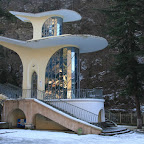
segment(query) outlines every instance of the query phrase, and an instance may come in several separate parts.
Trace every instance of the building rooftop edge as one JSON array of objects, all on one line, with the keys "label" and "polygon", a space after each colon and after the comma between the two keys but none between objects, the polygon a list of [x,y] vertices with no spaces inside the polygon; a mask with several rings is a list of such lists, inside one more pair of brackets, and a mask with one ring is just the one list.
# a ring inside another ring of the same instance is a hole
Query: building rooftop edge
[{"label": "building rooftop edge", "polygon": [[13,15],[17,17],[17,18],[25,22],[29,22],[31,21],[27,18],[30,17],[36,17],[34,18],[49,16],[47,17],[52,16],[59,16],[63,18],[63,22],[69,22],[81,20],[81,18],[82,18],[80,14],[72,10],[64,9],[59,9],[61,10],[46,11],[48,12],[33,13],[20,12],[12,11],[8,11]]},{"label": "building rooftop edge", "polygon": [[28,41],[24,41],[8,38],[0,36],[0,44],[4,43],[3,42],[12,44],[17,45],[24,47],[35,49],[46,48],[58,46],[75,46],[79,48],[80,49],[80,53],[86,53],[98,51],[104,49],[108,44],[107,40],[104,38],[91,35],[61,35],[59,36],[49,37],[42,39]]}]

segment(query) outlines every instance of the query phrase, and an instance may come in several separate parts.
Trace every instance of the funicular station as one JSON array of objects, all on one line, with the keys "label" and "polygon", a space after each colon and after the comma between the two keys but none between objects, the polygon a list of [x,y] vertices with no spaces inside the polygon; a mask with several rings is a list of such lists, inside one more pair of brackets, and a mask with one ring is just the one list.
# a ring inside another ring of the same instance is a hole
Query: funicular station
[{"label": "funicular station", "polygon": [[25,128],[57,130],[66,130],[68,129],[77,132],[80,128],[84,134],[99,134],[103,131],[96,123],[105,122],[104,100],[102,96],[102,89],[94,89],[90,90],[84,89],[80,89],[80,82],[79,78],[80,74],[79,55],[81,53],[86,53],[98,51],[104,49],[108,44],[105,38],[89,35],[80,35],[62,34],[63,22],[71,22],[81,20],[81,15],[74,11],[65,9],[58,10],[45,12],[32,14],[33,13],[28,13],[11,11],[9,12],[22,21],[31,23],[33,27],[33,39],[24,41],[8,38],[0,36],[0,44],[5,47],[14,51],[18,54],[22,62],[23,68],[23,77],[22,90],[13,92],[12,94],[3,92],[3,94],[7,96],[7,98],[4,102],[3,106],[2,121],[8,122],[11,127],[16,127],[18,119],[23,119]]}]

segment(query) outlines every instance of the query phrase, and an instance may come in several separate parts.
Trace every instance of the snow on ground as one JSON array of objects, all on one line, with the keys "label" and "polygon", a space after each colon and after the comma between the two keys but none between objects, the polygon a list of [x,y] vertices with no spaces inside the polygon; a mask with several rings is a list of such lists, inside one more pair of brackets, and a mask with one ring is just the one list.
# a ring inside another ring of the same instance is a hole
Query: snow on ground
[{"label": "snow on ground", "polygon": [[47,131],[33,130],[13,129],[1,129],[0,132],[0,144],[41,144],[144,144],[144,134],[136,133],[129,134],[125,134],[113,136],[103,136],[91,134],[87,135],[82,135],[80,136],[76,134],[72,134],[68,133],[60,132]]}]

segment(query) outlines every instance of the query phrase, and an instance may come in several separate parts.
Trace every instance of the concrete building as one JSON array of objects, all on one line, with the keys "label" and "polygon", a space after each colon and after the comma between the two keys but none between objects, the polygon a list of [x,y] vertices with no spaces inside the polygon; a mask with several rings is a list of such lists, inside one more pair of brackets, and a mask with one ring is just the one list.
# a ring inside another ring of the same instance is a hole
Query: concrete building
[{"label": "concrete building", "polygon": [[[33,27],[33,39],[25,41],[17,40],[4,37],[0,37],[0,44],[7,48],[12,50],[16,52],[19,56],[22,62],[23,66],[23,73],[22,96],[22,100],[9,100],[5,101],[4,105],[3,116],[3,121],[9,122],[12,126],[16,126],[17,118],[26,119],[26,127],[35,127],[38,129],[70,129],[76,132],[79,127],[83,127],[83,133],[100,133],[101,130],[102,129],[91,124],[105,121],[104,103],[104,99],[100,96],[102,96],[101,89],[85,90],[80,90],[80,86],[79,73],[80,75],[79,54],[82,53],[86,53],[98,51],[104,49],[108,44],[105,38],[89,35],[80,35],[62,34],[62,30],[63,22],[71,22],[81,20],[81,15],[74,11],[65,9],[58,10],[39,13],[34,14],[21,12],[10,11],[10,13],[14,15],[18,18],[24,22],[30,22]],[[48,104],[43,104],[38,100],[41,100]],[[60,109],[64,112],[59,111],[56,109]],[[56,111],[52,114],[52,110]],[[65,116],[65,112],[68,111]],[[75,118],[75,120],[72,116],[72,114]],[[71,116],[68,116],[69,113]],[[33,98],[35,99],[28,99]]]}]

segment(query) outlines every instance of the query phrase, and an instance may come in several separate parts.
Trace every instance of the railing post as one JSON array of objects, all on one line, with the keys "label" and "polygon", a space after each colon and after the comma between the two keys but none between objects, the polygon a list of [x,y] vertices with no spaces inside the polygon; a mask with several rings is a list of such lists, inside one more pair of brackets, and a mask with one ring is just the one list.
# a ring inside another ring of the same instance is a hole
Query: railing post
[{"label": "railing post", "polygon": [[37,90],[37,99],[43,100],[44,91]]},{"label": "railing post", "polygon": [[133,122],[133,114],[131,112],[131,125]]},{"label": "railing post", "polygon": [[121,118],[121,111],[120,113],[120,125],[122,121]]},{"label": "railing post", "polygon": [[22,92],[22,98],[31,98],[31,89],[23,89]]},{"label": "railing post", "polygon": [[142,116],[143,116],[143,125],[144,123],[144,112]]},{"label": "railing post", "polygon": [[111,117],[111,113],[109,111],[109,121]]}]

